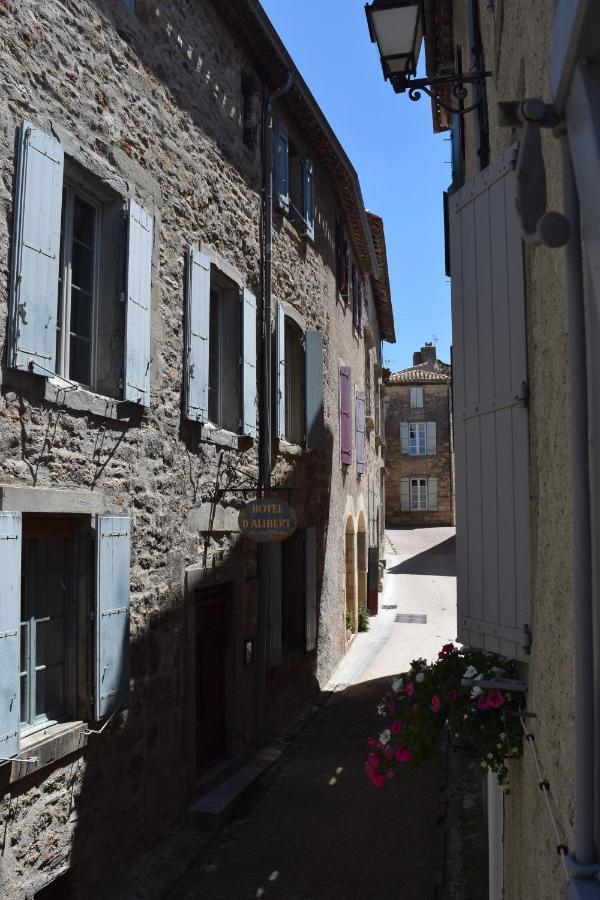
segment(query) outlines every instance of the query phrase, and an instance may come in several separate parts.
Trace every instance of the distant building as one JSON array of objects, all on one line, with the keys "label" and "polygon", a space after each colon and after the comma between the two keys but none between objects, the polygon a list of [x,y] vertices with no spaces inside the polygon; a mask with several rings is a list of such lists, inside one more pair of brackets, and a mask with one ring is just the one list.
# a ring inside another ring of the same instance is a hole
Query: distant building
[{"label": "distant building", "polygon": [[386,459],[387,472],[385,513],[386,527],[448,525],[454,525],[454,503],[452,441],[451,366],[437,359],[436,347],[427,342],[413,357],[413,366],[391,374],[386,381],[385,411]]}]

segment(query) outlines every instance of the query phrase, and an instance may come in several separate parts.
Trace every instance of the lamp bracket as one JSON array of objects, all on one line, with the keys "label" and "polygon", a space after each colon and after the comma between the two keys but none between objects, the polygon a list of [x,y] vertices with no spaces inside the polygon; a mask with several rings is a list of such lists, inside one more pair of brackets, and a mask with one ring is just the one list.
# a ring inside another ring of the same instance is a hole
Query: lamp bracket
[{"label": "lamp bracket", "polygon": [[[466,97],[468,93],[467,84],[480,85],[485,84],[485,78],[490,76],[492,72],[480,70],[474,70],[464,73],[462,72],[428,78],[410,78],[404,73],[392,77],[392,82],[394,89],[397,93],[408,91],[409,98],[414,101],[418,101],[421,97],[421,92],[425,93],[441,107],[452,114],[462,116],[476,109],[482,101],[482,97],[468,107],[461,107],[461,103]],[[459,102],[458,107],[453,107],[440,98],[439,86],[451,85],[453,95]]]}]

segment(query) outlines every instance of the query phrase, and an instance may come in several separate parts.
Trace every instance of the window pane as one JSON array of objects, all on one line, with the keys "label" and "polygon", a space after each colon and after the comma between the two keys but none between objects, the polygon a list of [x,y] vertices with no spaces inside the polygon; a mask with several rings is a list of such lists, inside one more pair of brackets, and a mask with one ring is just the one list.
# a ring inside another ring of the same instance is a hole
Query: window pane
[{"label": "window pane", "polygon": [[20,710],[20,720],[21,724],[26,724],[30,721],[28,695],[29,685],[29,678],[25,675],[21,675],[20,694],[21,705]]},{"label": "window pane", "polygon": [[57,665],[36,672],[36,717],[56,718],[63,714],[65,706],[64,693],[64,669],[63,665]]},{"label": "window pane", "polygon": [[219,424],[219,340],[219,294],[215,291],[211,289],[210,296],[209,355],[209,391],[208,412],[210,421]]},{"label": "window pane", "polygon": [[91,339],[92,331],[93,307],[92,295],[75,289],[72,290],[71,301],[70,331],[72,335],[83,338]]},{"label": "window pane", "polygon": [[74,239],[92,249],[94,244],[96,210],[93,206],[77,195],[75,195],[74,200],[73,223],[73,235]]},{"label": "window pane", "polygon": [[72,380],[86,384],[91,384],[91,343],[86,340],[71,336],[70,341],[70,359],[69,376]]},{"label": "window pane", "polygon": [[36,623],[36,666],[47,666],[58,663],[62,663],[65,652],[65,622],[62,616]]},{"label": "window pane", "polygon": [[93,289],[94,263],[94,256],[93,249],[79,243],[74,236],[73,242],[72,261],[72,287],[86,292],[91,293]]},{"label": "window pane", "polygon": [[64,282],[64,269],[65,265],[64,250],[65,222],[65,215],[67,193],[63,188],[62,197],[62,207],[61,222],[60,243],[59,266],[58,291],[57,300],[57,333],[56,356],[56,372],[61,373],[62,355],[62,332],[63,312],[64,296],[63,298]]}]

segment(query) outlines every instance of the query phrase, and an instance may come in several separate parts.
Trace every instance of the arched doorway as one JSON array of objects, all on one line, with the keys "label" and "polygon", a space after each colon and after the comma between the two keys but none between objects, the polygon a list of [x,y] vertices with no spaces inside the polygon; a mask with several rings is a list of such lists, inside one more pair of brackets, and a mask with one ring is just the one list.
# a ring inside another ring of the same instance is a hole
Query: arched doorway
[{"label": "arched doorway", "polygon": [[365,518],[363,513],[361,512],[358,525],[357,542],[357,565],[358,587],[357,606],[366,606],[368,599],[368,543]]},{"label": "arched doorway", "polygon": [[358,603],[356,581],[356,538],[354,530],[354,524],[351,516],[349,516],[346,523],[345,536],[345,582],[346,604],[346,613],[347,627],[355,633],[357,625]]}]

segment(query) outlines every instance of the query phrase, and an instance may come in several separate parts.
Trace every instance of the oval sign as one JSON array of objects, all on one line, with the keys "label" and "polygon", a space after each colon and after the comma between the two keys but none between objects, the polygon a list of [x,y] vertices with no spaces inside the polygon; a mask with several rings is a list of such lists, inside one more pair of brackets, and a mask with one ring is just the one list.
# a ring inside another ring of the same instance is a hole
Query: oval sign
[{"label": "oval sign", "polygon": [[296,529],[297,521],[295,512],[286,501],[271,496],[251,501],[244,506],[240,511],[238,519],[241,533],[253,541],[266,543],[283,541],[290,537]]}]

